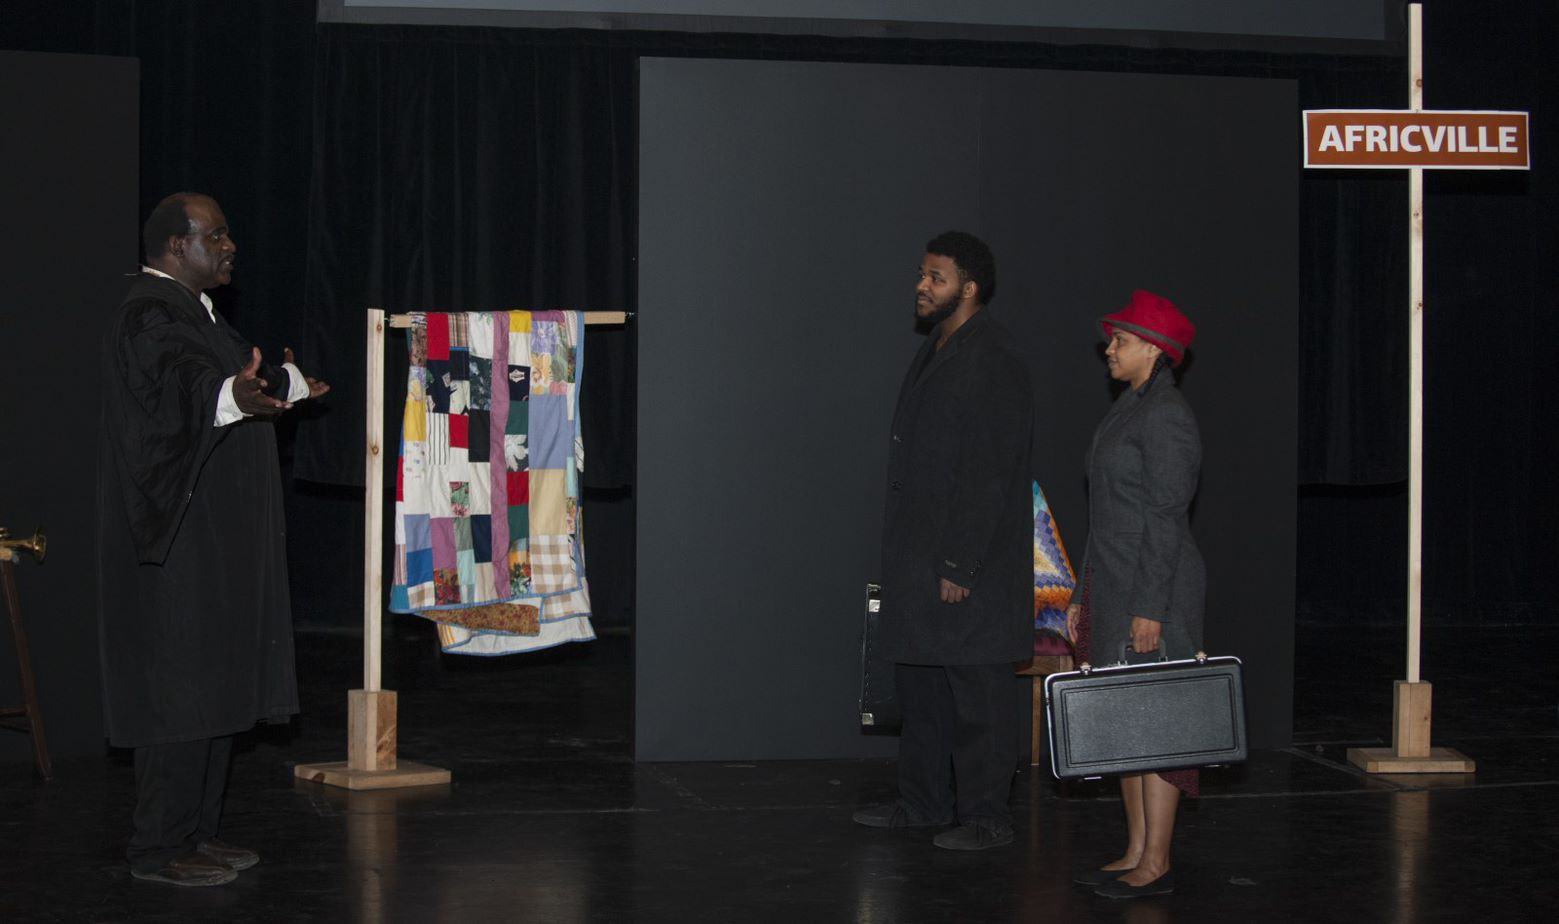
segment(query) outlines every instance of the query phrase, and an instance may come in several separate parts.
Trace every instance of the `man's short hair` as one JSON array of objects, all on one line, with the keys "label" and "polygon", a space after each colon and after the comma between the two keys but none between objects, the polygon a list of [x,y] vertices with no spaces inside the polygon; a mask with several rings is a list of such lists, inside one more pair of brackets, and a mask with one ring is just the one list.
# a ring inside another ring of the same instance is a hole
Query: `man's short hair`
[{"label": "man's short hair", "polygon": [[167,196],[157,204],[149,215],[143,227],[143,245],[148,262],[166,255],[168,238],[187,235],[193,230],[191,219],[187,215],[186,205],[191,199],[198,198],[198,194],[181,192]]},{"label": "man's short hair", "polygon": [[963,279],[975,282],[977,286],[976,301],[985,306],[996,296],[996,273],[994,257],[989,248],[983,241],[973,235],[959,231],[946,231],[928,242],[925,249],[927,253],[951,258],[958,267]]}]

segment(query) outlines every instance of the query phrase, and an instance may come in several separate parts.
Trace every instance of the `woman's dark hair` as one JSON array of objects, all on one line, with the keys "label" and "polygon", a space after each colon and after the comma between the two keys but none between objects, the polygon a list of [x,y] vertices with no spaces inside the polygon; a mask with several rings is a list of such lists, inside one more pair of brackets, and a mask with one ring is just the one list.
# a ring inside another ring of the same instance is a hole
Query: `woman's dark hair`
[{"label": "woman's dark hair", "polygon": [[1149,376],[1142,386],[1138,390],[1138,394],[1145,394],[1151,387],[1160,374],[1171,366],[1171,360],[1167,353],[1161,352],[1155,361],[1154,366]]}]

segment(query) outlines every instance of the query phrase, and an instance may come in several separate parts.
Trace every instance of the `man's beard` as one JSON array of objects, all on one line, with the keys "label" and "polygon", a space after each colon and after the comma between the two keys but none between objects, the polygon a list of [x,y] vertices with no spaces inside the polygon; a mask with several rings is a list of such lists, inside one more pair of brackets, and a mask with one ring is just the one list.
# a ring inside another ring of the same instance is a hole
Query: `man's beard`
[{"label": "man's beard", "polygon": [[956,290],[945,303],[937,303],[934,298],[931,300],[932,310],[929,314],[922,315],[918,309],[920,303],[918,295],[915,302],[916,312],[917,329],[927,332],[934,328],[956,311],[961,301],[961,292]]}]

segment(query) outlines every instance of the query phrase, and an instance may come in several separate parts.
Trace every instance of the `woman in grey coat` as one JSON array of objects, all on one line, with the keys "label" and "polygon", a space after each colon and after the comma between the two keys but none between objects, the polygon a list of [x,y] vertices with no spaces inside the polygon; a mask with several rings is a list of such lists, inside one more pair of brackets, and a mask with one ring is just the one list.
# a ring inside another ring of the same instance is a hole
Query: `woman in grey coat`
[{"label": "woman in grey coat", "polygon": [[[1128,647],[1135,653],[1161,652],[1170,659],[1192,658],[1201,648],[1206,568],[1189,529],[1188,510],[1196,492],[1202,449],[1195,418],[1169,368],[1180,364],[1196,328],[1169,300],[1138,290],[1125,309],[1101,319],[1111,377],[1128,384],[1098,427],[1087,460],[1090,520],[1081,586],[1067,612],[1079,662],[1111,663],[1125,659]],[[1197,770],[1121,776],[1121,786],[1128,827],[1128,847],[1121,858],[1078,875],[1077,881],[1110,898],[1127,898],[1173,891],[1169,852],[1180,794],[1198,796]]]}]

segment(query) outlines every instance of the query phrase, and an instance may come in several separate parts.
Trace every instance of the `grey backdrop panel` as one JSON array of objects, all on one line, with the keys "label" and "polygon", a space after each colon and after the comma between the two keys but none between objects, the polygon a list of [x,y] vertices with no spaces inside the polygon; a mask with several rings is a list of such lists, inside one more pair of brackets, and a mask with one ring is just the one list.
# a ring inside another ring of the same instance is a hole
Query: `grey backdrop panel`
[{"label": "grey backdrop panel", "polygon": [[[56,757],[102,753],[104,746],[99,685],[96,607],[95,481],[100,375],[98,362],[100,334],[138,265],[138,165],[139,61],[130,58],[0,51],[0,198],[12,218],[0,254],[0,316],[0,524],[28,537],[41,524],[48,534],[47,560],[39,566],[28,556],[15,567],[49,751]],[[0,631],[0,703],[20,704],[9,628]],[[0,758],[28,757],[31,745],[24,735],[0,734]]]},{"label": "grey backdrop panel", "polygon": [[919,342],[912,325],[912,287],[925,240],[953,226],[985,236],[997,254],[1000,290],[992,306],[1029,358],[1039,408],[1034,465],[1074,555],[1086,540],[1082,453],[1112,397],[1094,319],[1121,306],[1137,286],[1174,297],[1202,327],[1184,387],[1200,417],[1207,457],[1193,524],[1210,565],[1209,649],[1246,658],[1254,745],[1287,744],[1291,724],[1297,248],[1296,90],[1291,81],[819,63],[646,59],[641,63],[639,551],[636,660],[636,756],[643,760],[758,759],[871,756],[892,753],[894,739],[862,736],[854,720],[862,584],[878,575],[887,419],[902,375]]}]

